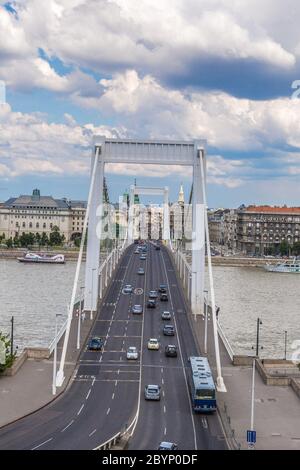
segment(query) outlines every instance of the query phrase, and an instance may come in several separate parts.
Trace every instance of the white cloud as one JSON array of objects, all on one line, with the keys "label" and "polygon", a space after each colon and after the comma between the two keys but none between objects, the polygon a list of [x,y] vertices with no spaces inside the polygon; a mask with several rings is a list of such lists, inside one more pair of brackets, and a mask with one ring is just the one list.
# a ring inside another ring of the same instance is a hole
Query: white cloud
[{"label": "white cloud", "polygon": [[[287,15],[287,7],[279,6],[279,0],[268,1],[268,10],[255,0],[244,0],[243,5],[238,1],[212,0],[164,0],[157,2],[146,0],[48,0],[44,2],[37,0],[16,1],[12,4],[19,15],[12,15],[0,6],[0,74],[8,84],[17,88],[38,87],[74,94],[79,89],[83,90],[86,84],[90,84],[92,77],[82,72],[81,80],[74,79],[71,72],[62,77],[45,59],[40,57],[39,51],[43,50],[49,58],[58,58],[66,65],[71,66],[76,70],[83,67],[91,69],[102,75],[129,68],[134,68],[156,77],[174,74],[185,75],[191,62],[201,63],[204,58],[211,57],[233,60],[242,59],[257,61],[286,70],[294,66],[296,47],[294,43],[284,45],[285,32],[289,32],[287,22],[283,21]],[[289,17],[291,31],[298,32],[299,5],[294,5],[293,16]],[[273,26],[284,22],[285,28]],[[94,82],[92,88],[97,89]],[[277,33],[283,29],[282,34]]]}]

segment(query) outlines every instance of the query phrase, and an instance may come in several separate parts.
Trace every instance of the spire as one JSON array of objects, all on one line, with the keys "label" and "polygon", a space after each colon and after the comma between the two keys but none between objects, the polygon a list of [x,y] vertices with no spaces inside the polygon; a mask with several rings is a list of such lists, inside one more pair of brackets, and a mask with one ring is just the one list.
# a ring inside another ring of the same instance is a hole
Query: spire
[{"label": "spire", "polygon": [[183,205],[184,205],[184,194],[183,185],[181,182],[180,189],[178,199],[178,204]]}]

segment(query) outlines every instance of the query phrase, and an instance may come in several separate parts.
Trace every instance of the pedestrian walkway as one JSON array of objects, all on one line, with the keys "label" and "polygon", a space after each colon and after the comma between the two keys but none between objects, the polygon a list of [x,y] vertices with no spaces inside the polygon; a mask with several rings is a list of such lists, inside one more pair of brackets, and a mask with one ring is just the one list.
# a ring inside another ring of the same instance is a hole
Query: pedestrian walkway
[{"label": "pedestrian walkway", "polygon": [[[48,359],[27,359],[18,372],[13,376],[0,376],[0,427],[5,425],[31,413],[44,406],[55,398],[52,394],[53,355]],[[62,387],[57,388],[57,395],[61,394],[67,386],[74,371],[80,351],[76,349],[77,341],[77,333],[78,317],[74,316],[71,325],[69,344],[66,358],[65,369],[65,379]],[[84,344],[88,336],[93,322],[87,316],[81,326],[81,346]],[[58,343],[58,365],[62,350],[63,340]]]},{"label": "pedestrian walkway", "polygon": [[[256,370],[255,379],[255,394],[254,425],[257,435],[256,449],[273,450],[277,449],[300,450],[300,400],[289,386],[281,386],[265,385],[259,373]],[[252,366],[234,366],[221,340],[220,341],[220,351],[222,367],[222,373],[228,393],[217,393],[218,406],[226,433],[230,438],[228,443],[235,449],[239,444],[241,449],[247,449],[246,432],[250,429],[251,405]],[[208,357],[214,374],[216,374],[216,366],[212,322],[211,317],[208,322]],[[202,352],[204,347],[204,321],[201,316],[196,322],[191,318]]]}]

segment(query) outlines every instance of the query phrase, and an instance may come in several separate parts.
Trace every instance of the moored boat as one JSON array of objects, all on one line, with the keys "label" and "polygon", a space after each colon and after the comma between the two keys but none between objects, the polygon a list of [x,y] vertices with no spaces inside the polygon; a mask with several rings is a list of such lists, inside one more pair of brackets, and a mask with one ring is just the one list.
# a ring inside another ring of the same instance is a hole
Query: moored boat
[{"label": "moored boat", "polygon": [[292,259],[294,260],[287,260],[283,262],[280,262],[274,265],[275,264],[267,264],[263,267],[268,271],[270,272],[289,273],[299,273],[300,275],[300,260],[296,260],[296,258]]},{"label": "moored boat", "polygon": [[36,253],[29,252],[31,253],[26,253],[23,257],[19,257],[17,258],[19,262],[28,263],[42,263],[57,264],[61,264],[65,263],[65,258],[63,254],[59,254],[52,256],[50,256],[45,254],[41,255]]}]

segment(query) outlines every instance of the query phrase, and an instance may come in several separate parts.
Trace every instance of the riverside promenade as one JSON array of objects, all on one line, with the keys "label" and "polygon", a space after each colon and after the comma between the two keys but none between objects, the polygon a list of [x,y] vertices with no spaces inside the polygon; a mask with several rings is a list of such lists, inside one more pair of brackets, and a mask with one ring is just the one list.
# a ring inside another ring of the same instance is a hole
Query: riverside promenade
[{"label": "riverside promenade", "polygon": [[[255,446],[256,450],[300,450],[300,399],[290,386],[270,385],[265,384],[256,367],[255,380],[254,426],[257,434],[257,442]],[[241,365],[234,365],[224,345],[223,341],[219,338],[222,372],[223,378],[227,389],[226,393],[217,393],[219,413],[230,449],[247,449],[246,433],[250,428],[251,406],[252,366],[253,358],[235,356],[235,362]],[[216,374],[216,365],[212,321],[211,316],[208,315],[208,356],[214,375]],[[194,330],[202,351],[204,350],[204,318],[197,318]]]},{"label": "riverside promenade", "polygon": [[[81,349],[84,345],[88,337],[93,323],[87,314],[81,325],[81,348],[77,351],[77,332],[78,318],[75,312],[71,325],[69,341],[65,365],[65,379],[62,387],[57,388],[55,397],[52,393],[53,361],[53,354],[46,359],[47,351],[35,349],[29,350],[30,356],[41,356],[35,358],[31,357],[27,358],[14,376],[0,376],[0,427],[19,419],[41,408],[49,403],[64,391],[72,378]],[[57,347],[58,367],[64,340],[60,340]]]}]

